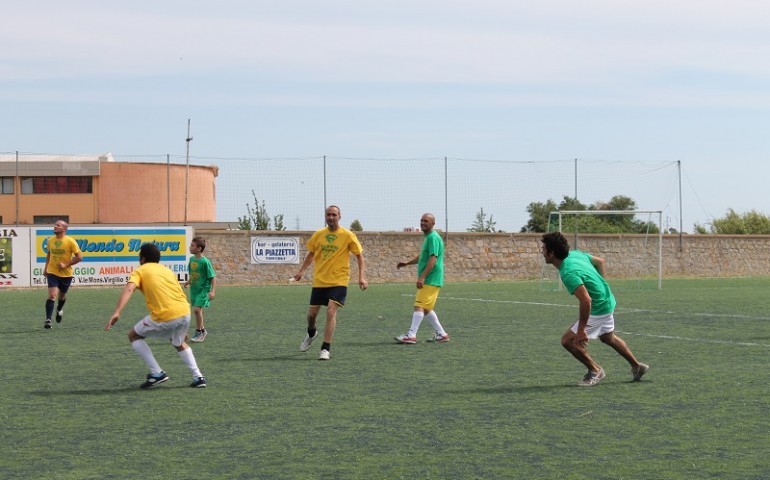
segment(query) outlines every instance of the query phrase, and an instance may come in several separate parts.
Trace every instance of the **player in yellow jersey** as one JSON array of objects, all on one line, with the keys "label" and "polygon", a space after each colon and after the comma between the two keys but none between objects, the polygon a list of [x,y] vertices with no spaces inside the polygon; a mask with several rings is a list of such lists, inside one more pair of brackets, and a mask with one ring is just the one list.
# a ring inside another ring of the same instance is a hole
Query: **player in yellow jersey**
[{"label": "player in yellow jersey", "polygon": [[44,268],[48,289],[48,296],[45,306],[46,317],[44,327],[49,330],[52,326],[51,321],[54,310],[54,305],[58,295],[58,305],[56,305],[56,322],[61,323],[63,316],[63,307],[73,279],[73,266],[82,260],[82,253],[76,241],[67,235],[68,223],[59,219],[54,225],[54,236],[49,238],[46,243],[47,254]]},{"label": "player in yellow jersey", "polygon": [[128,337],[132,347],[146,363],[150,370],[146,382],[139,387],[147,389],[169,380],[169,376],[162,370],[145,340],[148,337],[169,339],[192,374],[193,380],[190,386],[196,388],[206,387],[206,381],[199,369],[191,348],[185,342],[190,321],[190,304],[175,274],[167,267],[160,264],[160,251],[155,244],[145,243],[140,248],[139,259],[140,267],[132,271],[128,281],[118,301],[114,312],[105,327],[108,331],[118,320],[121,312],[128,302],[136,288],[143,293],[149,313],[129,330]]},{"label": "player in yellow jersey", "polygon": [[344,306],[350,277],[350,253],[356,257],[358,268],[358,284],[362,291],[368,287],[365,275],[365,264],[362,247],[354,233],[340,226],[341,213],[339,207],[332,205],[325,210],[326,227],[315,232],[307,242],[308,253],[298,273],[293,277],[293,281],[299,281],[308,267],[315,261],[309,311],[307,315],[307,334],[300,346],[300,351],[306,352],[318,334],[316,327],[316,319],[321,307],[326,305],[326,325],[319,360],[329,360],[332,339],[336,325],[336,315],[338,308]]}]

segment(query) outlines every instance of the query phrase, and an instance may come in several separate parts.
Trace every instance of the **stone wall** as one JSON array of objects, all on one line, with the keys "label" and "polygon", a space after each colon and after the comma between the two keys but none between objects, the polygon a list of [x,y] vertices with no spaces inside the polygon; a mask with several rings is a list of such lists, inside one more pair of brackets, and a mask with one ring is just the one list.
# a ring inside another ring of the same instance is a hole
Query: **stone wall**
[{"label": "stone wall", "polygon": [[[446,244],[445,270],[447,282],[509,280],[528,280],[542,278],[544,266],[540,250],[540,234],[451,233]],[[663,240],[663,277],[760,276],[770,274],[770,236],[726,235],[683,235],[664,235]],[[284,284],[298,271],[299,265],[260,265],[251,263],[251,236],[299,237],[302,249],[301,258],[305,257],[304,245],[312,232],[258,232],[198,229],[195,233],[207,238],[206,254],[212,261],[218,273],[218,280],[225,285],[250,285]],[[623,278],[657,274],[656,252],[658,247],[657,237],[639,235],[583,235],[576,241],[570,237],[570,245],[606,258],[608,277]],[[422,241],[422,232],[362,232],[357,235],[364,248],[368,281],[372,283],[413,282],[416,275],[416,267],[395,269],[396,262],[408,260],[418,254]],[[356,262],[352,259],[352,280],[357,278]],[[305,279],[310,280],[312,266]]]}]

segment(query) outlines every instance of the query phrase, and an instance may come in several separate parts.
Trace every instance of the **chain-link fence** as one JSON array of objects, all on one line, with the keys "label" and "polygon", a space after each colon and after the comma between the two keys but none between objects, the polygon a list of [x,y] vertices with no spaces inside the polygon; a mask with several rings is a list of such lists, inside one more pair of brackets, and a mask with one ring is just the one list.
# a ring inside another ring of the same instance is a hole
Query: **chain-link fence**
[{"label": "chain-link fence", "polygon": [[[216,166],[218,174],[215,180],[216,221],[229,223],[237,227],[239,218],[247,216],[248,207],[255,208],[255,197],[271,220],[271,230],[277,216],[287,230],[313,230],[324,225],[324,207],[329,204],[341,206],[343,226],[348,226],[356,220],[365,231],[397,231],[419,227],[419,218],[425,211],[436,215],[438,228],[451,232],[467,231],[483,219],[484,225],[505,232],[518,232],[524,230],[530,218],[527,208],[531,203],[553,201],[558,205],[565,197],[576,198],[585,205],[608,202],[613,196],[622,195],[632,199],[639,210],[663,210],[664,228],[681,229],[679,163],[675,162],[632,162],[574,159],[543,162],[527,161],[497,161],[443,157],[398,159],[392,158],[351,158],[324,156],[297,158],[229,158],[161,155],[132,156],[111,155],[115,162],[138,163],[167,163],[173,165]],[[18,154],[19,162],[28,162],[34,154]],[[169,183],[168,188],[179,188]]]}]

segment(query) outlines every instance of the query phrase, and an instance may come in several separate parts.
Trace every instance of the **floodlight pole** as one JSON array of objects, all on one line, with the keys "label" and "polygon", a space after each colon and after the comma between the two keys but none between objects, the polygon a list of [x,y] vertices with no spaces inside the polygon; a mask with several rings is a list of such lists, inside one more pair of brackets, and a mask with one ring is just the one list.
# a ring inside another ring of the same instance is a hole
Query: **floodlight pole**
[{"label": "floodlight pole", "polygon": [[324,155],[323,158],[323,186],[324,194],[323,192],[324,199],[323,212],[327,207],[327,178],[326,167],[327,169],[326,155]]},{"label": "floodlight pole", "polygon": [[444,173],[445,173],[444,177],[445,203],[445,224],[444,241],[447,242],[448,238],[449,227],[448,218],[448,175],[447,158],[445,155],[444,160]]},{"label": "floodlight pole", "polygon": [[677,162],[678,177],[679,189],[679,217],[680,221],[679,236],[679,251],[682,252],[683,248],[683,229],[682,206],[682,196],[681,173],[681,162],[679,159]]},{"label": "floodlight pole", "polygon": [[186,141],[186,161],[185,184],[185,189],[184,212],[184,225],[187,226],[188,218],[188,202],[189,180],[189,155],[190,143],[193,139],[190,134],[190,119],[188,118],[187,134]]},{"label": "floodlight pole", "polygon": [[[20,208],[19,206],[20,200],[21,180],[19,176],[19,153],[17,150],[15,153],[15,176],[14,181],[15,203],[15,222],[16,226],[19,226],[19,220]],[[16,182],[18,182],[18,188],[15,186]]]}]

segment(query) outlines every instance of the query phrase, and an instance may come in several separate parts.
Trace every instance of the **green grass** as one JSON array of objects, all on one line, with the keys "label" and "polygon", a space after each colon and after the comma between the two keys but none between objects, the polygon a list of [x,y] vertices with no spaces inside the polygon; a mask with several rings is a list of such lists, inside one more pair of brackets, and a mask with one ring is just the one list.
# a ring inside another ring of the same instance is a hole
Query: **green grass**
[{"label": "green grass", "polygon": [[347,306],[340,311],[331,362],[317,361],[320,342],[304,354],[297,351],[304,334],[309,287],[220,287],[211,308],[205,311],[210,336],[192,347],[210,388],[189,389],[190,375],[171,345],[149,342],[171,381],[150,391],[139,390],[147,369],[131,348],[124,333],[146,312],[138,291],[113,331],[103,331],[120,289],[73,288],[62,324],[48,331],[41,328],[46,290],[0,291],[3,381],[0,387],[0,478],[41,479],[273,479],[471,479],[480,478],[562,479],[757,479],[770,477],[770,408],[766,366],[770,342],[766,301],[769,279],[709,279],[705,280],[665,280],[664,290],[618,291],[617,331],[651,370],[642,382],[632,383],[629,366],[607,346],[592,341],[591,350],[608,375],[596,388],[575,387],[585,370],[559,345],[559,338],[577,315],[576,301],[564,292],[541,292],[539,282],[452,284],[444,288],[436,310],[453,340],[440,346],[425,343],[431,328],[424,322],[416,345],[396,345],[391,337],[406,331],[411,317],[413,285],[373,285],[365,293],[351,287]]}]

